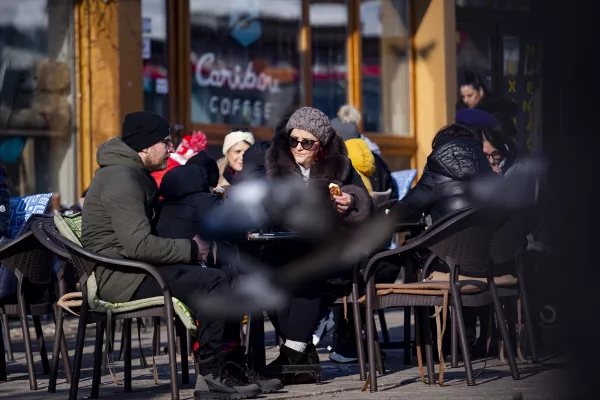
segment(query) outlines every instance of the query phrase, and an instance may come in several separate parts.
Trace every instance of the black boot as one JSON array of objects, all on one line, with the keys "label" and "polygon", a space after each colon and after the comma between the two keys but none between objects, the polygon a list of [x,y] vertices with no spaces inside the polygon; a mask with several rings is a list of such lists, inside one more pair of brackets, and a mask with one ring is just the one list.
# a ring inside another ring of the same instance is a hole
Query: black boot
[{"label": "black boot", "polygon": [[316,349],[313,345],[308,345],[304,352],[300,352],[292,349],[284,345],[281,347],[279,356],[266,367],[269,373],[277,377],[286,385],[310,383],[321,382],[322,371]]},{"label": "black boot", "polygon": [[256,383],[251,383],[245,375],[244,369],[232,361],[225,361],[225,353],[221,353],[216,356],[202,359],[198,356],[198,363],[200,374],[197,378],[194,394],[194,399],[199,400],[211,400],[215,399],[224,400],[233,400],[257,397],[261,392],[260,388]]},{"label": "black boot", "polygon": [[239,346],[232,349],[232,351],[227,354],[226,361],[230,361],[244,368],[245,371],[245,375],[251,383],[257,384],[260,388],[262,393],[264,394],[276,392],[283,389],[284,386],[280,380],[275,378],[270,378],[262,375],[258,372],[247,367],[245,348],[244,346]]}]

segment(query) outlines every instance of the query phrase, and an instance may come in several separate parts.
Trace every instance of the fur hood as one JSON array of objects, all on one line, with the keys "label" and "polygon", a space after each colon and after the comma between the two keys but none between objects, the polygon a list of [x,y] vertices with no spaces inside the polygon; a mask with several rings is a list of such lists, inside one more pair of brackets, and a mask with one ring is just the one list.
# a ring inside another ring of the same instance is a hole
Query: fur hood
[{"label": "fur hood", "polygon": [[[337,183],[342,191],[353,196],[355,204],[352,210],[345,214],[344,219],[346,223],[358,223],[363,221],[370,215],[374,208],[372,200],[368,193],[360,176],[352,166],[345,143],[341,136],[335,133],[328,146],[322,148],[321,157],[311,166],[309,183],[321,187],[328,191],[329,183]],[[265,157],[266,174],[269,179],[273,179],[289,177],[302,178],[300,168],[294,159],[289,147],[287,133],[282,128],[276,134],[272,141],[271,147],[267,150]]]},{"label": "fur hood", "polygon": [[[345,144],[342,138],[336,132],[328,146],[322,148],[321,156],[314,164],[311,168],[310,181],[322,181],[328,185],[331,183],[335,183],[341,186],[348,181],[351,171],[351,164]],[[295,174],[301,177],[301,171],[294,159],[288,144],[287,133],[283,132],[278,132],[273,139],[272,144],[265,156],[265,165],[267,173],[267,177],[271,179],[280,178]]]}]

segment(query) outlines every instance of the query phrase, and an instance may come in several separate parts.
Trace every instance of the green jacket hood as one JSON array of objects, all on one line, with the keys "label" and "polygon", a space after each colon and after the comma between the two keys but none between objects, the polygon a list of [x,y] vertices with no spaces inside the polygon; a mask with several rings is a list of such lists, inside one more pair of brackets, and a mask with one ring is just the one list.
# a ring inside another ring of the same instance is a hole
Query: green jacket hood
[{"label": "green jacket hood", "polygon": [[119,136],[115,138],[111,139],[99,146],[96,156],[97,162],[101,168],[113,165],[124,165],[146,169],[138,153],[127,145],[123,141]]}]

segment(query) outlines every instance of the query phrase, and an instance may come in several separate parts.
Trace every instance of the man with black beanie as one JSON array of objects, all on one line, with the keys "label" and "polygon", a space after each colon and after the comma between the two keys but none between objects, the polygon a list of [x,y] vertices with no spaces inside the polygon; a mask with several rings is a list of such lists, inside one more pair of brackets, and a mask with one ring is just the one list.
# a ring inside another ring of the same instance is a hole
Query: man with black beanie
[{"label": "man with black beanie", "polygon": [[[213,295],[226,297],[231,288],[229,280],[225,274],[217,269],[203,268],[200,264],[205,261],[210,247],[196,235],[192,238],[178,239],[160,238],[153,229],[154,210],[158,196],[158,188],[150,173],[165,168],[169,155],[173,150],[168,122],[162,117],[151,112],[141,111],[125,115],[121,136],[111,139],[100,146],[97,151],[98,168],[87,192],[83,209],[82,234],[82,244],[88,250],[105,256],[137,260],[155,265],[171,290],[172,295],[180,300],[192,310],[198,322],[198,337],[199,349],[196,354],[202,377],[198,376],[195,394],[196,399],[253,397],[260,393],[260,386],[249,382],[245,375],[235,372],[244,370],[238,367],[233,372],[226,371],[224,366],[229,345],[224,336],[226,321],[207,312],[202,300]],[[161,288],[156,281],[137,271],[115,270],[98,265],[95,270],[100,299],[112,302],[123,302],[163,295]],[[233,373],[236,379],[229,377]]]}]

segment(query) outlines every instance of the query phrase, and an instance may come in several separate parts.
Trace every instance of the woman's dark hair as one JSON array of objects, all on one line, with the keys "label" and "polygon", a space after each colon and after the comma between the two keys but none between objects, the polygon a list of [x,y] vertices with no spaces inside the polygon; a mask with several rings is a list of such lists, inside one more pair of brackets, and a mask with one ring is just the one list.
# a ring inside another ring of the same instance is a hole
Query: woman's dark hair
[{"label": "woman's dark hair", "polygon": [[477,91],[481,89],[483,90],[484,94],[488,94],[489,92],[482,78],[478,75],[471,71],[466,71],[464,75],[464,79],[460,86],[471,86]]},{"label": "woman's dark hair", "polygon": [[432,141],[432,148],[435,148],[439,138],[468,138],[481,139],[479,135],[469,128],[463,125],[455,123],[444,127],[436,134]]},{"label": "woman's dark hair", "polygon": [[505,173],[510,168],[518,157],[518,150],[513,138],[508,135],[507,134],[503,125],[499,123],[497,125],[491,128],[486,128],[481,131],[482,139],[488,141],[502,156],[505,160],[504,164],[502,168]]}]

